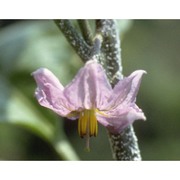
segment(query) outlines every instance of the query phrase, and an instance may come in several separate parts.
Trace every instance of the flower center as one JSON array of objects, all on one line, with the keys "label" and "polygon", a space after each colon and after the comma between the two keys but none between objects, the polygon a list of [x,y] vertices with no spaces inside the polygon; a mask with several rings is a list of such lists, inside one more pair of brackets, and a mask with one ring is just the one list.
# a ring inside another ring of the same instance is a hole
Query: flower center
[{"label": "flower center", "polygon": [[80,116],[78,122],[78,132],[80,136],[81,137],[85,137],[86,135],[93,136],[97,136],[98,129],[98,125],[97,120],[95,114],[95,110],[93,109],[86,109],[80,112]]},{"label": "flower center", "polygon": [[93,136],[97,136],[98,129],[98,125],[95,113],[95,109],[86,109],[82,111],[81,110],[78,122],[78,132],[81,138],[86,137],[86,147],[88,151],[89,149],[89,137]]}]

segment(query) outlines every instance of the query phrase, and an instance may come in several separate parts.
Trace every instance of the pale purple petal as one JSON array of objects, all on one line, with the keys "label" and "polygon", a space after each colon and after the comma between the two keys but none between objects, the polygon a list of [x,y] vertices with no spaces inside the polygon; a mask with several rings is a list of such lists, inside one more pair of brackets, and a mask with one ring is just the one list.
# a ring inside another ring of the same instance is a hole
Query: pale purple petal
[{"label": "pale purple petal", "polygon": [[80,69],[80,70],[76,76],[70,84],[66,87],[65,86],[64,93],[65,97],[78,109],[87,109],[98,108],[107,103],[107,100],[112,90],[110,85],[108,81],[102,66],[95,61],[91,60],[86,63],[84,67]]},{"label": "pale purple petal", "polygon": [[107,114],[106,115],[102,113],[100,114],[97,113],[97,118],[98,122],[102,124],[104,126],[111,132],[117,134],[115,133],[119,133],[128,126],[134,122],[134,121],[139,119],[146,120],[146,118],[143,113],[142,110],[137,107],[136,104],[132,104],[132,105],[126,108],[122,109],[119,112],[115,111],[103,112]]},{"label": "pale purple petal", "polygon": [[70,105],[64,97],[63,95],[63,91],[64,87],[62,85],[56,77],[52,72],[45,68],[41,68],[32,73],[32,74],[38,86],[35,93],[37,99],[39,103],[39,104],[52,110],[58,114],[62,116],[65,116],[70,113]]},{"label": "pale purple petal", "polygon": [[109,99],[109,101],[105,109],[111,109],[118,108],[118,106],[125,106],[128,104],[132,103],[136,101],[136,97],[138,92],[142,77],[142,75],[146,73],[144,70],[136,70],[138,71],[134,71],[130,76],[126,77],[122,80],[119,81],[114,88],[112,93]]},{"label": "pale purple petal", "polygon": [[97,118],[100,123],[105,126],[113,133],[118,133],[131,124],[136,120],[141,119],[145,120],[146,118],[143,113],[141,109],[139,109],[137,105],[135,103],[136,98],[139,88],[141,82],[142,76],[145,72],[146,71],[140,70],[133,72],[129,77],[125,78],[119,82],[118,83],[114,88],[112,93],[109,99],[109,101],[105,109],[98,109],[103,113],[97,114]]}]

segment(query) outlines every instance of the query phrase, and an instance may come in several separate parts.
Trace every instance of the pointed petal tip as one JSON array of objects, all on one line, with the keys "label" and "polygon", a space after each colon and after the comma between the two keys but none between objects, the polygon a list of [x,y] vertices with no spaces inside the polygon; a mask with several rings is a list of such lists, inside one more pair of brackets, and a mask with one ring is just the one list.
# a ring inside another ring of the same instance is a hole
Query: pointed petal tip
[{"label": "pointed petal tip", "polygon": [[142,108],[141,110],[135,103],[134,106],[131,110],[131,111],[130,115],[131,113],[135,115],[133,116],[136,117],[135,120],[144,120],[145,122],[146,118],[146,117],[143,111],[142,112]]},{"label": "pointed petal tip", "polygon": [[47,68],[40,67],[42,68],[39,68],[33,72],[32,71],[31,76],[35,76],[41,74],[46,74],[50,72]]},{"label": "pointed petal tip", "polygon": [[143,70],[138,70],[143,74],[147,74],[147,71]]},{"label": "pointed petal tip", "polygon": [[140,120],[142,120],[146,121],[147,119],[145,115],[144,116],[144,112],[143,114],[142,112]]},{"label": "pointed petal tip", "polygon": [[138,70],[134,71],[131,75],[131,76],[140,75],[146,74],[148,73],[144,70]]},{"label": "pointed petal tip", "polygon": [[127,119],[126,118],[127,122],[132,123],[137,120],[144,120],[145,122],[146,118],[144,114],[139,108],[138,112],[137,109],[131,109],[127,115],[126,117]]}]

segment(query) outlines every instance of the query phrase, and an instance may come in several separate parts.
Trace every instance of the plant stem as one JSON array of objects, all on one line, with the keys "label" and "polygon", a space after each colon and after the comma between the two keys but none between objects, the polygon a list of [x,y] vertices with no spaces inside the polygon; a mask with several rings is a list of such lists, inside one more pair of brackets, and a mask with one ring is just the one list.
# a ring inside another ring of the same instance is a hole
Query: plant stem
[{"label": "plant stem", "polygon": [[103,62],[105,67],[107,76],[112,86],[113,86],[123,77],[122,74],[122,68],[120,52],[121,51],[120,46],[119,34],[118,33],[116,28],[116,24],[114,20],[96,20],[96,32],[102,36],[102,52],[104,56],[104,62]]},{"label": "plant stem", "polygon": [[137,161],[141,160],[140,150],[139,149],[137,141],[137,137],[136,136],[132,125],[131,125],[122,132],[118,134],[112,134],[108,132],[110,144],[111,146],[113,159],[117,160],[126,161]]},{"label": "plant stem", "polygon": [[[123,78],[122,71],[122,67],[120,53],[120,44],[119,35],[117,31],[116,24],[114,20],[97,20],[96,22],[97,34],[100,34],[102,37],[102,53],[104,54],[103,58],[100,59],[100,62],[104,67],[106,71],[107,76],[113,88],[117,82],[121,79]],[[112,134],[108,132],[110,144],[111,145],[112,153],[113,158],[117,160],[141,160],[141,157],[137,141],[137,138],[134,132],[133,127],[131,124],[130,126],[118,134]]]},{"label": "plant stem", "polygon": [[90,56],[91,52],[91,48],[80,35],[75,29],[70,21],[71,20],[55,20],[56,25],[57,25],[64,35],[70,44],[81,58],[84,62],[85,62],[91,58]]},{"label": "plant stem", "polygon": [[93,37],[92,33],[88,20],[78,20],[78,23],[80,27],[83,37],[87,44],[91,46],[93,45]]}]

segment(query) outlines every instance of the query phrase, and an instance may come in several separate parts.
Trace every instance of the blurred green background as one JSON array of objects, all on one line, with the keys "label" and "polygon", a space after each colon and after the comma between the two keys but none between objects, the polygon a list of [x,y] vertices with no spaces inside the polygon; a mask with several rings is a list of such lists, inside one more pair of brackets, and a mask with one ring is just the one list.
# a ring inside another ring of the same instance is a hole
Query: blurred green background
[{"label": "blurred green background", "polygon": [[[1,20],[0,23],[0,160],[75,160],[79,159],[84,160],[112,160],[110,147],[106,131],[103,127],[99,126],[99,135],[95,138],[91,138],[91,150],[88,154],[84,149],[85,145],[85,140],[80,138],[77,133],[77,122],[64,119],[58,116],[49,110],[38,105],[36,99],[34,98],[35,82],[30,74],[39,67],[47,67],[56,74],[64,85],[68,84],[83,64],[79,58],[72,49],[56,26],[52,20],[25,20],[21,21]],[[138,95],[137,102],[138,106],[142,108],[147,118],[147,122],[137,121],[133,124],[138,138],[143,160],[180,160],[180,53],[180,21],[176,20],[119,20],[118,25],[119,31],[120,29],[123,66],[123,72],[126,77],[133,71],[138,69],[142,69],[146,70],[148,74],[143,77],[142,84]]]}]

